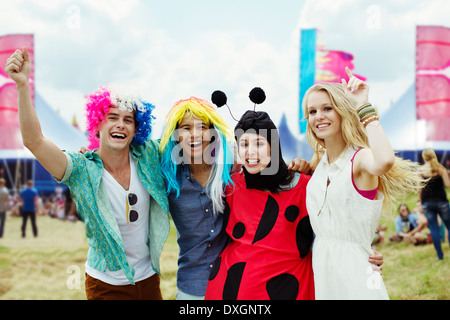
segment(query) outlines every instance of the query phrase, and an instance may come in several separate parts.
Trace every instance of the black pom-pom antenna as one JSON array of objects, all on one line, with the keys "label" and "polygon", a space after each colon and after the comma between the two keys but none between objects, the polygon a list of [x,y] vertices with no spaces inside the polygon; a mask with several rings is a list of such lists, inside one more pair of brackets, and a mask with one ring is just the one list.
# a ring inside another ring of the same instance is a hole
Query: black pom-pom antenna
[{"label": "black pom-pom antenna", "polygon": [[211,100],[218,108],[223,107],[221,106],[225,105],[228,107],[230,114],[235,121],[239,121],[236,119],[235,119],[231,111],[231,110],[227,104],[227,97],[225,93],[219,90],[217,90],[212,93]]},{"label": "black pom-pom antenna", "polygon": [[260,104],[264,102],[266,98],[265,92],[260,88],[258,87],[254,87],[250,92],[249,97],[252,102],[256,104]]},{"label": "black pom-pom antenna", "polygon": [[[232,117],[235,121],[239,121],[233,116],[231,110],[227,104],[227,97],[225,93],[219,90],[217,90],[212,93],[211,97],[211,101],[219,108],[225,105],[227,106]],[[256,104],[261,104],[265,101],[266,97],[265,93],[261,88],[257,87],[255,87],[250,91],[249,96],[250,100],[255,104],[254,109],[255,112]]]},{"label": "black pom-pom antenna", "polygon": [[225,93],[219,90],[217,90],[213,92],[211,98],[212,102],[219,108],[221,107],[227,103],[227,97]]}]

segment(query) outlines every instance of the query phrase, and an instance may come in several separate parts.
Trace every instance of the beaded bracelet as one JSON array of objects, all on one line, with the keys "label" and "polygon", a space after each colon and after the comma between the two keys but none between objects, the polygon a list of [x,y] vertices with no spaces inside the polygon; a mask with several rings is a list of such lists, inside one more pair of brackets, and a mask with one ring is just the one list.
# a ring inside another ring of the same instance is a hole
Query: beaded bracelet
[{"label": "beaded bracelet", "polygon": [[367,125],[372,122],[375,121],[379,120],[379,119],[378,115],[373,115],[361,122],[365,129]]},{"label": "beaded bracelet", "polygon": [[378,117],[377,114],[376,110],[372,105],[372,104],[367,102],[362,105],[358,108],[357,107],[357,112],[360,119],[360,121],[364,126],[365,127],[369,122],[374,121],[375,118],[372,117]]}]

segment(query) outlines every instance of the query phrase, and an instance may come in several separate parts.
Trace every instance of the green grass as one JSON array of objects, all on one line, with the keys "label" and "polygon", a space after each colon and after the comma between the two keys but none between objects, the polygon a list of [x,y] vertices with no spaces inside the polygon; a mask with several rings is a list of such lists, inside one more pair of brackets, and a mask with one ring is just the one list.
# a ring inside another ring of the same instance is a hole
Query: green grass
[{"label": "green grass", "polygon": [[[448,285],[450,282],[450,252],[447,233],[445,243],[441,243],[444,254],[444,260],[438,260],[433,244],[415,246],[411,244],[399,243],[390,243],[388,238],[395,233],[394,219],[399,214],[396,212],[391,216],[382,218],[379,222],[387,226],[386,234],[386,238],[383,244],[378,244],[375,249],[382,253],[384,258],[383,273],[383,278],[391,299],[400,300],[446,300],[450,299],[450,288]],[[416,207],[418,197],[414,193],[404,200],[411,210]],[[450,188],[447,188],[447,197],[450,198]]]},{"label": "green grass", "polygon": [[[61,221],[47,217],[38,217],[39,238],[33,238],[29,223],[26,238],[22,240],[20,230],[21,218],[13,217],[7,217],[4,236],[0,241],[0,300],[33,300],[37,299],[46,300],[81,300],[86,299],[84,287],[84,266],[88,247],[84,232],[84,225],[80,222]],[[448,242],[443,244],[444,260],[439,262],[432,244],[419,246],[408,245],[401,243],[392,244],[387,239],[383,244],[377,245],[376,250],[384,255],[383,278],[391,299],[400,300],[421,300],[450,299],[450,290],[448,286],[450,282],[450,251]],[[171,232],[165,245],[161,258],[162,277],[161,282],[161,288],[164,299],[174,299],[176,288],[176,277],[178,250],[176,239],[176,231],[172,223]],[[393,216],[382,220],[388,227],[386,237],[394,233]],[[412,196],[406,200],[412,209],[415,205],[416,197]]]},{"label": "green grass", "polygon": [[[37,220],[39,235],[36,239],[32,235],[30,222],[28,222],[27,237],[22,239],[20,230],[22,219],[17,217],[8,217],[6,221],[4,237],[0,239],[0,300],[82,300],[86,299],[84,283],[85,278],[84,269],[88,247],[84,232],[84,225],[80,222],[62,221],[41,216]],[[178,250],[176,239],[176,230],[172,224],[171,232],[161,257],[162,269],[161,287],[164,299],[174,299],[176,288],[176,277]]]},{"label": "green grass", "polygon": [[435,250],[432,244],[417,246],[409,244],[398,243],[392,244],[388,243],[377,246],[376,250],[382,253],[384,258],[383,273],[383,278],[391,300],[446,300],[450,299],[450,290],[448,286],[450,279],[450,251],[447,243],[443,244],[444,260],[438,261]]}]

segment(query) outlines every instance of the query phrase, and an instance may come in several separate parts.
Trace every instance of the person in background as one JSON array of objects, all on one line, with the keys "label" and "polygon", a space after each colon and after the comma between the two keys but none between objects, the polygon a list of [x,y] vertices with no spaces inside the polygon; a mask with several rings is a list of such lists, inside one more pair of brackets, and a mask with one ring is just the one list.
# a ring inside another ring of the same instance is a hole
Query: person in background
[{"label": "person in background", "polygon": [[384,241],[385,236],[385,232],[387,229],[388,228],[384,225],[379,224],[377,228],[376,229],[374,238],[372,241],[372,248],[375,248],[375,245],[378,244],[382,244]]},{"label": "person in background", "polygon": [[395,242],[402,242],[402,241],[415,244],[426,243],[428,236],[424,232],[427,225],[426,219],[421,219],[417,213],[410,212],[409,207],[405,204],[401,204],[398,208],[399,216],[395,219],[395,223],[396,235],[390,237],[390,241]]},{"label": "person in background", "polygon": [[0,178],[0,238],[2,238],[6,219],[6,212],[9,206],[10,199],[8,190],[6,187],[6,182],[4,178]]},{"label": "person in background", "polygon": [[39,208],[39,201],[38,203],[39,198],[37,190],[34,188],[34,184],[32,180],[28,180],[25,188],[20,194],[21,201],[22,205],[22,209],[21,212],[23,220],[21,229],[23,238],[26,237],[26,227],[28,218],[30,218],[34,237],[38,237],[38,230],[36,220],[36,212]]},{"label": "person in background", "polygon": [[[424,178],[428,179],[425,186],[420,190],[419,195],[423,212],[428,221],[428,225],[430,229],[433,242],[439,260],[442,260],[444,256],[441,244],[439,231],[438,216],[440,216],[442,223],[446,225],[447,230],[450,230],[450,211],[449,202],[447,198],[445,187],[450,187],[450,180],[449,175],[444,166],[440,164],[433,149],[427,148],[422,151],[422,156],[425,163],[421,167],[421,173]],[[450,243],[450,231],[449,233],[449,245]]]}]

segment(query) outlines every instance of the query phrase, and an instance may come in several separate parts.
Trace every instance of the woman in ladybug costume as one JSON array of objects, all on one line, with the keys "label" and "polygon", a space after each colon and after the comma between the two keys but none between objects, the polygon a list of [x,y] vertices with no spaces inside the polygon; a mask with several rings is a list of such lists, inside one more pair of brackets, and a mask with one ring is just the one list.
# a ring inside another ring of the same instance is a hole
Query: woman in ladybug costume
[{"label": "woman in ladybug costume", "polygon": [[[206,292],[205,299],[245,300],[284,299],[314,299],[314,280],[312,267],[311,246],[313,239],[313,234],[306,208],[306,186],[311,176],[288,171],[286,164],[283,160],[277,128],[266,112],[249,110],[241,117],[235,129],[239,157],[243,165],[243,171],[232,175],[233,184],[226,186],[226,198],[224,227],[231,240],[216,261],[210,276]],[[257,105],[265,100],[264,92],[259,88],[254,88],[249,97]],[[220,91],[219,96],[221,101],[217,102],[217,91],[212,101],[219,106],[226,104],[226,96]]]}]

